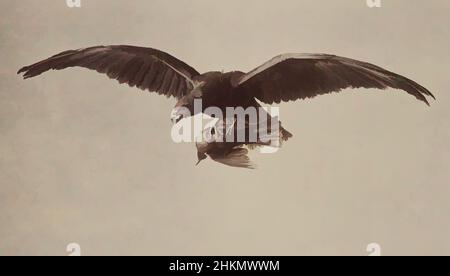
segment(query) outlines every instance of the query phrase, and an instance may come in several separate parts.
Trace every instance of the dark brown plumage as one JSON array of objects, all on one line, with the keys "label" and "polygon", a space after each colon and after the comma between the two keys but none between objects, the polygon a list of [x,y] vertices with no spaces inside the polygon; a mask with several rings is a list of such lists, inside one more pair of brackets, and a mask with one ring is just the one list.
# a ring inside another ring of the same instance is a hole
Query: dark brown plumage
[{"label": "dark brown plumage", "polygon": [[[347,88],[373,88],[382,89],[391,88],[403,90],[429,105],[427,96],[434,98],[430,91],[410,79],[371,64],[347,58],[323,54],[290,54],[278,56],[247,74],[238,71],[226,73],[212,72],[201,74],[187,64],[164,52],[155,49],[130,46],[99,46],[83,49],[66,51],[37,63],[20,69],[18,73],[23,73],[25,78],[35,77],[49,70],[58,70],[77,66],[97,71],[128,85],[178,99],[177,103],[172,113],[172,119],[176,122],[183,118],[179,108],[186,107],[194,116],[193,99],[202,98],[203,110],[214,105],[225,111],[226,107],[259,107],[257,100],[269,104],[312,98],[316,96],[340,91]],[[226,158],[246,157],[246,151],[240,148],[247,143],[243,143],[230,150],[229,146],[215,144],[214,152],[205,152],[200,156],[208,155],[217,161],[217,149],[226,148],[220,155],[221,163],[230,165]],[[281,128],[282,139],[286,140],[292,136],[289,132]]]},{"label": "dark brown plumage", "polygon": [[120,84],[125,83],[132,87],[138,87],[139,89],[151,91],[168,97],[172,96],[179,99],[188,94],[194,87],[193,79],[200,74],[190,66],[166,53],[155,49],[130,46],[98,46],[83,49],[66,51],[51,57],[35,64],[23,68],[17,73],[24,73],[25,79],[37,76],[49,70],[59,70],[71,67],[83,67],[105,74],[112,79],[118,80]]}]

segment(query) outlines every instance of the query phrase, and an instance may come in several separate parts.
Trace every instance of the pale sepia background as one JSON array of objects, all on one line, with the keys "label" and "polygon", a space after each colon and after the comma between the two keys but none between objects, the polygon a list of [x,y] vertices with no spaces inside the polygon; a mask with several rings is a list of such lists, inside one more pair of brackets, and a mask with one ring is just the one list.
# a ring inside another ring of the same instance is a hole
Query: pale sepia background
[{"label": "pale sepia background", "polygon": [[[64,0],[0,0],[0,255],[66,255],[65,246],[71,242],[80,243],[84,255],[106,254],[153,255],[339,255],[346,254],[366,255],[366,245],[377,241],[386,255],[450,255],[450,64],[449,51],[450,1],[384,0],[382,8],[369,9],[365,0],[286,0],[278,1],[244,0],[82,0],[82,9],[69,9]],[[253,171],[230,168],[208,161],[195,168],[196,152],[193,144],[174,144],[170,137],[170,111],[176,101],[124,86],[92,71],[76,69],[50,73],[24,82],[16,73],[19,68],[67,49],[109,44],[127,44],[159,48],[177,56],[202,72],[213,70],[250,70],[276,55],[288,52],[324,52],[365,60],[410,77],[433,91],[438,99],[428,107],[411,96],[394,90],[384,92],[359,90],[324,96],[312,100],[280,105],[283,124],[296,136],[276,155],[251,154],[260,169]]]}]

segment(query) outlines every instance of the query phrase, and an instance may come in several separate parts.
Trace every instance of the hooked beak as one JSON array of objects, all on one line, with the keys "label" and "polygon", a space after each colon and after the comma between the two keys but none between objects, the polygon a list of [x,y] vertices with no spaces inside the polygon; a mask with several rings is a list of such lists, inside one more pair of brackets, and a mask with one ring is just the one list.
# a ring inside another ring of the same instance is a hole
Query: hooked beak
[{"label": "hooked beak", "polygon": [[183,119],[183,116],[179,115],[177,116],[175,116],[171,118],[171,120],[173,124],[177,124],[179,122]]},{"label": "hooked beak", "polygon": [[173,109],[171,113],[171,120],[173,124],[176,124],[184,118],[183,113],[184,115],[184,109],[181,107],[177,107]]}]

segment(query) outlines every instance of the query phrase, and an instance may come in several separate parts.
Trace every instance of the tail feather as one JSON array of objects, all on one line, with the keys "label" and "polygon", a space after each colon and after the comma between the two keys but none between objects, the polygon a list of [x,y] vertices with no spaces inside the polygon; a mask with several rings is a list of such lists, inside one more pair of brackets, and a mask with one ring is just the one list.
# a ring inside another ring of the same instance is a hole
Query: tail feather
[{"label": "tail feather", "polygon": [[282,127],[281,126],[280,133],[281,138],[283,141],[287,141],[294,136],[292,135],[294,134],[292,134],[288,131]]},{"label": "tail feather", "polygon": [[248,150],[244,148],[240,147],[236,147],[228,154],[224,156],[209,154],[210,157],[215,161],[223,164],[228,166],[241,168],[252,169],[256,169],[256,165],[252,162],[248,156]]}]

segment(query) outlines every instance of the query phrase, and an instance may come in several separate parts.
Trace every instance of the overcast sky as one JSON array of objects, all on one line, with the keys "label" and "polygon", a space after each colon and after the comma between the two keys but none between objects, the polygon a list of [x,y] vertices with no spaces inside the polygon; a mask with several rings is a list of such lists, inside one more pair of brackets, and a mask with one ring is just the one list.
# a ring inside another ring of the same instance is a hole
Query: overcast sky
[{"label": "overcast sky", "polygon": [[[449,70],[450,4],[448,0],[416,1],[402,0],[384,1],[381,8],[368,8],[365,0],[340,1],[324,0],[243,1],[179,0],[82,0],[82,7],[69,9],[64,0],[1,0],[0,5],[0,241],[0,255],[21,254],[64,255],[67,243],[80,243],[83,254],[209,255],[268,255],[347,254],[366,255],[366,246],[374,241],[380,244],[384,254],[450,254],[450,169],[450,85]],[[196,168],[196,150],[193,144],[174,144],[170,137],[170,112],[175,100],[120,85],[97,73],[81,69],[52,72],[24,82],[16,73],[19,68],[65,50],[107,44],[125,44],[154,47],[176,56],[202,72],[213,70],[250,70],[281,53],[311,52],[336,54],[370,62],[409,77],[430,89],[439,99],[429,107],[401,91],[350,90],[309,100],[279,105],[283,126],[295,136],[276,154],[252,153],[251,157],[260,168],[252,171],[229,168],[208,160]]]}]

